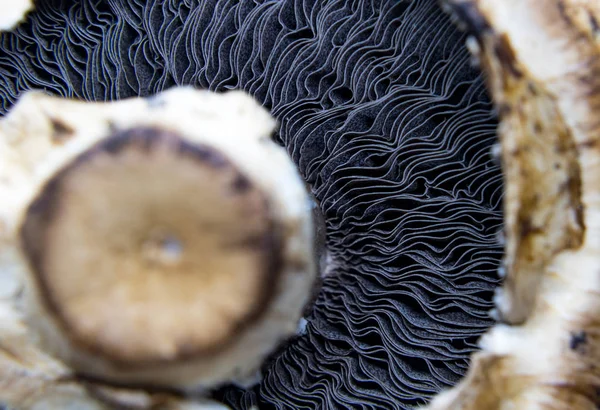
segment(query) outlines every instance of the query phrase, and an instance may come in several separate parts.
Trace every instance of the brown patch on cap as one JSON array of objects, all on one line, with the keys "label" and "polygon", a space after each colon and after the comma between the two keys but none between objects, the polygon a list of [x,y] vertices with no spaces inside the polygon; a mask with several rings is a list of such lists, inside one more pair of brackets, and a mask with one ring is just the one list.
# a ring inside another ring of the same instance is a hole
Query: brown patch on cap
[{"label": "brown patch on cap", "polygon": [[[518,66],[514,52],[508,37],[505,33],[501,35],[499,35],[495,44],[495,52],[499,62],[503,65],[504,69],[517,79],[521,78],[523,74]],[[535,92],[535,88],[531,87],[530,91]]]},{"label": "brown patch on cap", "polygon": [[[216,353],[228,345],[247,326],[261,317],[274,293],[282,261],[279,228],[273,219],[267,197],[215,148],[187,142],[173,132],[151,128],[137,128],[120,132],[108,138],[78,157],[49,180],[27,211],[21,234],[22,247],[34,274],[43,302],[73,346],[117,365],[133,368]],[[244,189],[230,189],[244,180]]]}]

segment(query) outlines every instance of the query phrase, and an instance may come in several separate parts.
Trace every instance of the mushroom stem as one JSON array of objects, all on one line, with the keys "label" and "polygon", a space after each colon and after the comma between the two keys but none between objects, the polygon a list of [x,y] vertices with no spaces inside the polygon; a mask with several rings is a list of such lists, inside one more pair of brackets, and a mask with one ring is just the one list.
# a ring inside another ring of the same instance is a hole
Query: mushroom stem
[{"label": "mushroom stem", "polygon": [[118,385],[147,386],[197,392],[225,382],[252,383],[264,359],[282,340],[293,335],[312,289],[316,274],[313,218],[305,185],[284,150],[269,139],[275,124],[267,112],[243,92],[216,94],[183,88],[166,92],[147,100],[135,99],[115,103],[93,104],[57,99],[37,93],[26,95],[0,125],[0,158],[3,193],[14,199],[0,216],[6,228],[3,263],[25,279],[26,318],[41,347],[61,360],[77,374]]},{"label": "mushroom stem", "polygon": [[573,0],[553,0],[542,3],[535,0],[455,0],[447,3],[478,41],[481,63],[501,119],[499,132],[505,178],[506,280],[496,299],[501,318],[513,326],[498,323],[481,340],[482,351],[474,354],[468,374],[459,385],[438,395],[427,408],[431,410],[554,409],[572,410],[597,408],[600,401],[597,387],[600,382],[600,324],[597,318],[600,312],[600,209],[599,205],[600,169],[600,138],[598,94],[600,87],[600,49],[599,34],[600,8],[596,3]]},{"label": "mushroom stem", "polygon": [[33,9],[34,5],[32,0],[0,0],[0,31],[13,29],[18,23],[22,21],[27,13]]}]

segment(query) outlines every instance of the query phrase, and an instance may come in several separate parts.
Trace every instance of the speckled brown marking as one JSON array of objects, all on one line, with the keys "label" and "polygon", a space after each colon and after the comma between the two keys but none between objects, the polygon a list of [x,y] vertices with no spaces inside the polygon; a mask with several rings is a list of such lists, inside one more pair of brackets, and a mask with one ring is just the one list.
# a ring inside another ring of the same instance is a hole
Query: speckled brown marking
[{"label": "speckled brown marking", "polygon": [[73,128],[69,125],[59,119],[50,117],[50,123],[52,127],[52,133],[51,135],[53,144],[61,145],[71,138],[75,132]]},{"label": "speckled brown marking", "polygon": [[[508,275],[504,286],[511,304],[501,309],[502,318],[511,323],[522,323],[528,315],[535,301],[535,290],[540,280],[543,269],[556,254],[566,249],[575,249],[581,244],[584,231],[581,201],[581,179],[576,147],[572,136],[556,108],[551,95],[540,85],[530,80],[521,81],[522,71],[515,68],[514,55],[509,65],[506,60],[498,63],[506,75],[503,82],[507,86],[503,95],[505,103],[514,105],[515,109],[503,115],[503,122],[524,131],[516,138],[507,136],[513,144],[509,151],[505,151],[503,158],[507,194],[505,206],[507,237],[512,245],[507,248],[506,253]],[[569,222],[571,212],[575,217],[573,223]],[[554,122],[549,124],[547,118],[552,118]],[[548,168],[539,164],[552,164]]]},{"label": "speckled brown marking", "polygon": [[569,345],[570,349],[576,351],[581,351],[583,347],[584,348],[587,343],[587,335],[585,331],[579,331],[575,332],[571,332]]},{"label": "speckled brown marking", "polygon": [[244,176],[240,174],[239,173],[234,179],[232,183],[232,188],[235,193],[243,193],[247,191],[247,190],[251,188],[251,184],[249,180]]},{"label": "speckled brown marking", "polygon": [[594,34],[598,34],[600,31],[600,24],[598,23],[598,19],[592,14],[590,14],[589,17],[591,27]]},{"label": "speckled brown marking", "polygon": [[[494,51],[498,60],[503,67],[516,79],[520,79],[523,75],[523,74],[517,66],[514,53],[507,36],[503,34],[497,37],[495,44],[495,49]],[[535,88],[531,85],[530,91],[535,97]]]}]

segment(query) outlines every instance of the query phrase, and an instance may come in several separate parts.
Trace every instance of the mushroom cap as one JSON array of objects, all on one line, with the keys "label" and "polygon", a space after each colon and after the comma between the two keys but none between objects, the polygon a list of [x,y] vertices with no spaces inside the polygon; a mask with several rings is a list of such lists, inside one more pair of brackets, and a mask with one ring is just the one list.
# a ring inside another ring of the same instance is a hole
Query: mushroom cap
[{"label": "mushroom cap", "polygon": [[479,57],[501,117],[499,132],[505,181],[506,279],[496,298],[498,312],[506,322],[493,326],[480,340],[481,351],[473,355],[468,373],[458,385],[438,395],[426,408],[430,410],[492,410],[496,409],[577,410],[597,408],[600,403],[598,388],[600,377],[600,323],[597,318],[600,311],[600,202],[600,147],[598,91],[600,87],[600,44],[599,37],[600,5],[596,2],[573,0],[553,0],[544,2],[544,8],[536,0],[450,0],[448,4],[474,36],[481,51]]},{"label": "mushroom cap", "polygon": [[181,388],[207,387],[227,381],[251,382],[263,359],[279,342],[293,333],[312,289],[315,273],[312,216],[306,188],[284,151],[268,139],[274,124],[266,112],[245,94],[236,92],[219,95],[184,89],[169,91],[148,102],[138,99],[103,105],[60,100],[35,93],[25,97],[0,126],[0,132],[7,132],[5,155],[16,160],[0,171],[20,203],[5,211],[4,222],[11,226],[14,242],[26,279],[30,323],[45,347],[83,375],[120,383],[134,383]]}]

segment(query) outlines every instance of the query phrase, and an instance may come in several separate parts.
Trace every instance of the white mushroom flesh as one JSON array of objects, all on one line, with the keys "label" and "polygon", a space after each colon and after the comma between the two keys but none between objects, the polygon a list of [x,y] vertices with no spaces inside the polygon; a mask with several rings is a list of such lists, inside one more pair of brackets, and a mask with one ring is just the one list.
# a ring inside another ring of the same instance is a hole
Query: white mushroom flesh
[{"label": "white mushroom flesh", "polygon": [[16,25],[22,21],[27,13],[32,9],[34,5],[32,0],[0,0],[0,31],[13,29]]}]

